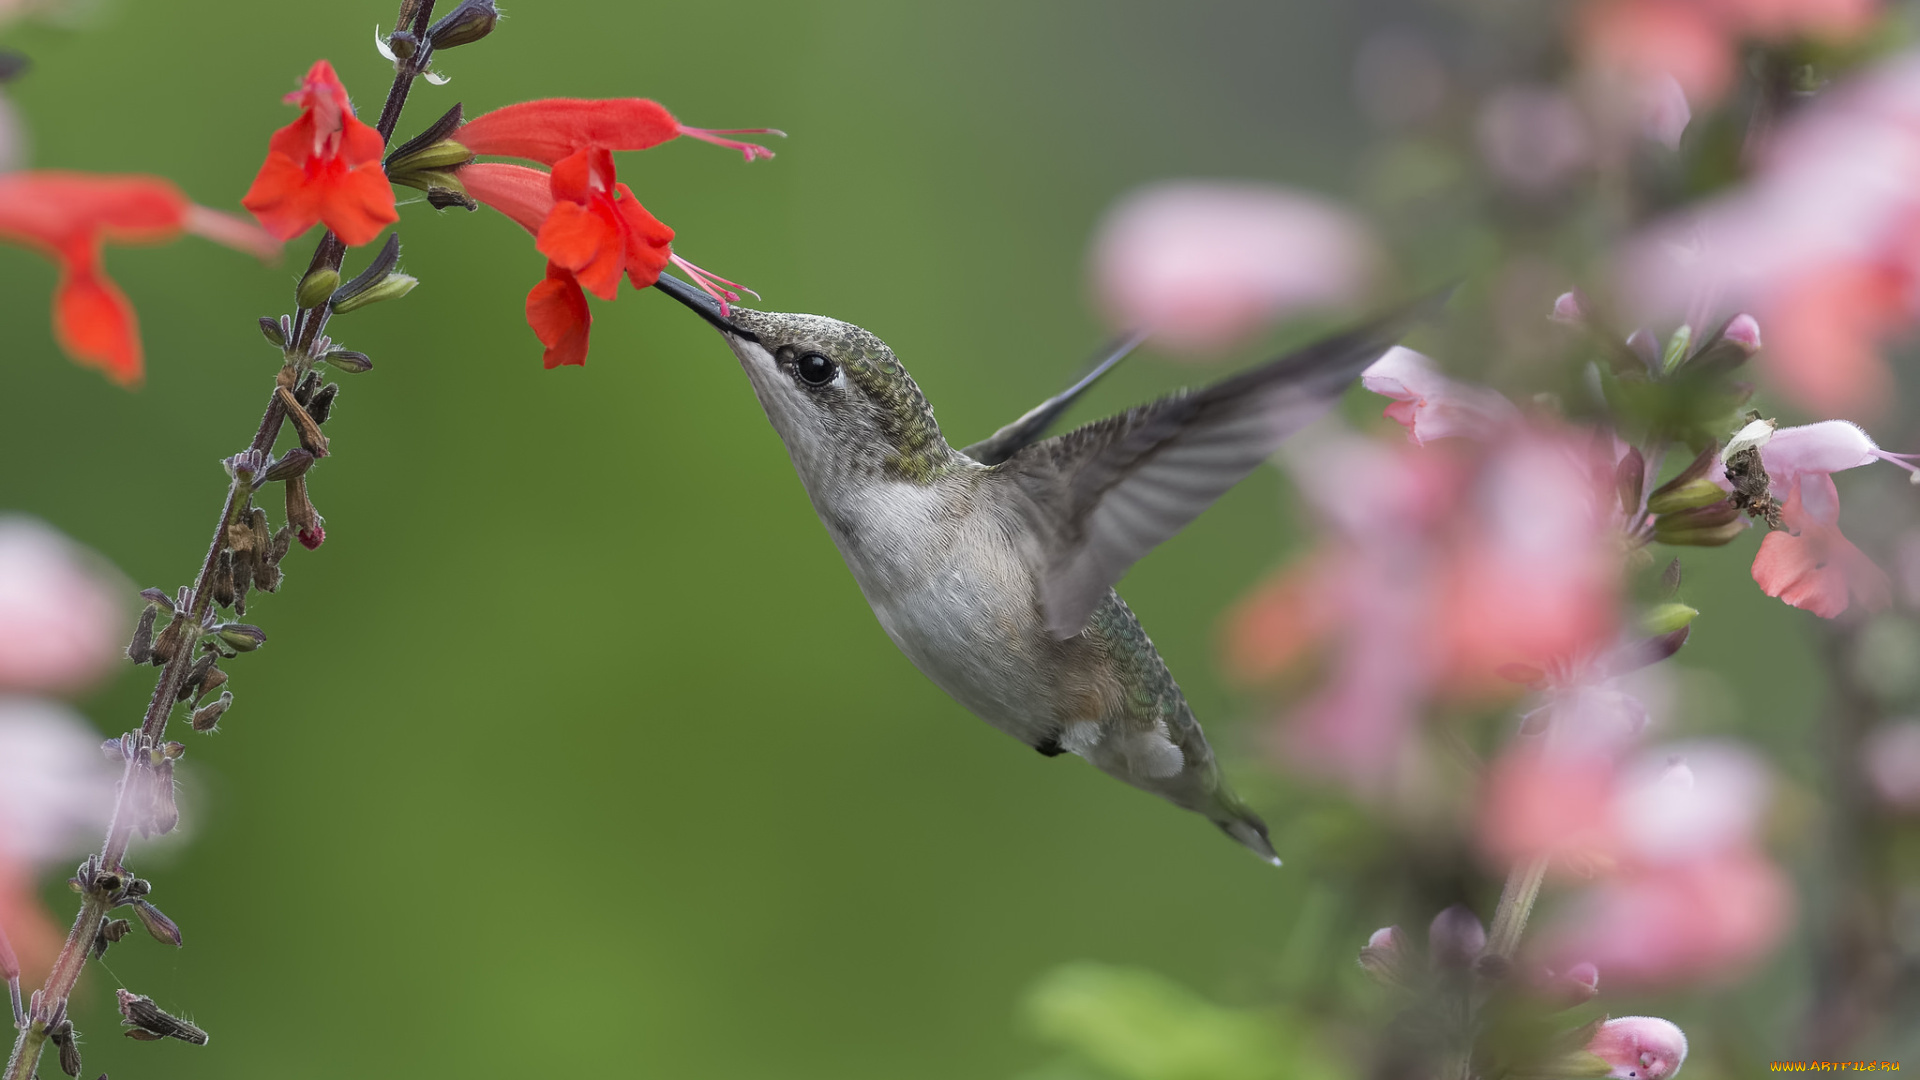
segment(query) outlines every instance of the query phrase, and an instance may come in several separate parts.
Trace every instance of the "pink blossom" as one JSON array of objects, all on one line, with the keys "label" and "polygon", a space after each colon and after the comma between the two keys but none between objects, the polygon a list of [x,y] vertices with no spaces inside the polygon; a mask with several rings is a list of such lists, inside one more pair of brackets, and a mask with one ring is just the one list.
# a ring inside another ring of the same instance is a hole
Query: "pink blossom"
[{"label": "pink blossom", "polygon": [[1691,120],[1691,112],[1686,95],[1678,80],[1670,74],[1663,72],[1643,82],[1640,91],[1641,129],[1646,138],[1672,149],[1678,149],[1682,137]]},{"label": "pink blossom", "polygon": [[1911,463],[1915,456],[1884,451],[1857,425],[1839,419],[1772,431],[1759,448],[1775,500],[1780,500],[1783,530],[1770,533],[1763,541],[1752,567],[1753,578],[1767,594],[1826,618],[1836,618],[1856,602],[1870,611],[1885,608],[1891,601],[1891,584],[1886,574],[1842,534],[1838,526],[1839,496],[1831,474],[1879,461],[1892,463],[1920,477],[1920,468]]},{"label": "pink blossom", "polygon": [[1561,187],[1591,163],[1593,156],[1592,138],[1584,116],[1568,96],[1547,86],[1508,86],[1493,92],[1482,107],[1475,124],[1476,144],[1492,175],[1504,186],[1527,195],[1543,195]]},{"label": "pink blossom", "polygon": [[1876,0],[1588,0],[1574,24],[1577,47],[1589,65],[1609,74],[1644,79],[1665,75],[1677,81],[1689,98],[1709,105],[1717,102],[1733,84],[1741,40],[1752,37],[1775,40],[1801,36],[1843,40],[1867,28],[1877,6]]},{"label": "pink blossom", "polygon": [[1410,440],[1419,445],[1437,439],[1462,436],[1484,438],[1495,436],[1518,419],[1518,412],[1505,397],[1490,389],[1456,382],[1439,373],[1431,359],[1411,349],[1395,345],[1361,375],[1363,388],[1395,400],[1383,413],[1406,429]]},{"label": "pink blossom", "polygon": [[1330,536],[1319,552],[1260,587],[1229,619],[1227,652],[1234,672],[1252,681],[1266,680],[1312,654],[1325,654],[1328,679],[1299,705],[1279,733],[1278,752],[1289,764],[1344,781],[1365,794],[1388,792],[1427,702],[1437,698],[1474,699],[1512,692],[1496,671],[1509,662],[1556,668],[1596,653],[1613,638],[1618,567],[1614,521],[1598,504],[1589,454],[1592,440],[1517,425],[1488,445],[1461,441],[1395,448],[1347,436],[1291,446],[1286,459],[1303,494],[1327,524]]},{"label": "pink blossom", "polygon": [[1225,349],[1254,335],[1277,319],[1302,310],[1351,304],[1362,296],[1376,264],[1376,243],[1356,216],[1329,200],[1276,186],[1186,180],[1146,188],[1123,199],[1100,224],[1092,255],[1095,288],[1110,317],[1122,327],[1151,330],[1160,344],[1172,350],[1201,353]]},{"label": "pink blossom", "polygon": [[1817,414],[1874,417],[1885,407],[1892,383],[1880,347],[1910,329],[1920,308],[1920,195],[1909,179],[1920,170],[1920,51],[1894,58],[1817,100],[1784,125],[1762,149],[1751,181],[1693,211],[1658,224],[1628,247],[1618,264],[1618,287],[1636,314],[1651,322],[1674,315],[1698,297],[1709,296],[1751,310],[1769,328],[1770,346],[1760,359],[1760,371],[1797,404]]},{"label": "pink blossom", "polygon": [[1876,794],[1888,807],[1908,813],[1920,812],[1920,720],[1906,719],[1883,724],[1869,733],[1859,749],[1859,766],[1871,783]]},{"label": "pink blossom", "polygon": [[1678,1073],[1687,1055],[1688,1043],[1682,1030],[1667,1020],[1655,1017],[1630,1016],[1610,1019],[1603,1023],[1584,1048],[1609,1064],[1613,1069],[1606,1075],[1623,1080],[1667,1080]]},{"label": "pink blossom", "polygon": [[64,706],[34,699],[0,697],[0,931],[11,944],[23,968],[30,973],[45,971],[58,944],[58,928],[38,905],[34,874],[44,866],[78,858],[78,850],[104,826],[113,799],[116,776],[100,754],[98,737],[79,717]]},{"label": "pink blossom", "polygon": [[0,690],[66,694],[86,688],[107,674],[119,658],[128,623],[118,598],[127,587],[102,560],[43,523],[26,517],[0,517]]}]

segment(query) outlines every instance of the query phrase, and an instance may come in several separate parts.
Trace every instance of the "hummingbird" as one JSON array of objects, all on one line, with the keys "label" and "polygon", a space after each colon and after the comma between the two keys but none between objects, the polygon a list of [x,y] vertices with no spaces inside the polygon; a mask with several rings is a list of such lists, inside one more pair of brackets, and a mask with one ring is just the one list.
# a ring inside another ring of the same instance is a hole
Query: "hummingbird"
[{"label": "hummingbird", "polygon": [[1327,411],[1355,378],[1397,341],[1423,304],[1337,334],[1198,391],[1177,393],[1051,438],[1041,438],[1059,415],[1139,341],[1127,340],[1084,378],[981,441],[957,450],[946,440],[924,395],[892,350],[869,330],[828,317],[723,307],[699,288],[663,273],[656,286],[711,323],[737,357],[813,504],[885,633],[921,672],[971,713],[1044,755],[1076,754],[1109,775],[1202,816],[1263,859],[1279,866],[1265,823],[1231,790],[1198,722],[1158,651],[1113,586],[1133,563],[1176,533],[1273,453],[1284,438]]}]

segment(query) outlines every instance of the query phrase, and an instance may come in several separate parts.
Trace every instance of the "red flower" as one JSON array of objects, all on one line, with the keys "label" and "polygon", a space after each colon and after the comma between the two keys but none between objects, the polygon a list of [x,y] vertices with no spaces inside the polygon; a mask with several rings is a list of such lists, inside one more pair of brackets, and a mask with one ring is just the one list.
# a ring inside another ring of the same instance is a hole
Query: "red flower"
[{"label": "red flower", "polygon": [[551,174],[523,166],[493,163],[469,164],[457,176],[473,198],[498,210],[535,235],[536,249],[549,260],[546,278],[528,293],[527,319],[545,348],[545,367],[585,364],[591,320],[583,289],[609,301],[615,298],[622,274],[638,289],[652,285],[671,260],[724,301],[738,298],[719,286],[733,283],[708,276],[670,253],[674,231],[649,214],[628,186],[616,180],[612,151],[646,149],[684,134],[741,150],[748,161],[773,155],[766,148],[720,137],[743,132],[719,132],[683,127],[662,105],[643,99],[588,100],[546,99],[511,105],[476,118],[455,131],[453,139],[475,153],[521,157],[552,166]]},{"label": "red flower", "polygon": [[0,175],[0,239],[44,251],[61,266],[61,279],[55,293],[54,332],[61,347],[80,363],[100,368],[121,385],[137,385],[143,376],[143,358],[135,314],[125,295],[101,272],[101,243],[148,243],[172,240],[186,230],[265,258],[278,254],[278,244],[249,223],[192,204],[171,182],[157,177],[134,175],[100,175],[54,171],[26,171]]},{"label": "red flower", "polygon": [[385,143],[379,133],[354,117],[345,89],[326,60],[319,60],[310,70],[299,88],[284,99],[304,109],[299,119],[271,136],[269,154],[242,202],[269,232],[282,239],[292,239],[317,222],[324,222],[345,244],[358,245],[373,240],[385,225],[398,220],[393,194],[380,162]]}]

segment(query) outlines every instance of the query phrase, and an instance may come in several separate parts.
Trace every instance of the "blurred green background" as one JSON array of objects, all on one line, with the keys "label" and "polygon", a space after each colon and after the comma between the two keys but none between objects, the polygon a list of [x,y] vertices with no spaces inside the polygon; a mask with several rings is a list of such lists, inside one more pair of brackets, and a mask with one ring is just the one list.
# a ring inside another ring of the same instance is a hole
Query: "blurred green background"
[{"label": "blurred green background", "polygon": [[[345,383],[312,486],[329,542],[289,556],[287,588],[250,606],[271,643],[231,666],[237,701],[218,738],[192,740],[188,846],[134,861],[188,937],[179,953],[136,940],[90,971],[78,1016],[92,1069],[154,1077],[594,1073],[699,1077],[1000,1077],[1039,1065],[1050,1053],[1019,1021],[1018,1000],[1047,971],[1080,958],[1151,968],[1220,1001],[1263,1001],[1273,985],[1353,982],[1351,928],[1411,918],[1393,893],[1348,894],[1315,869],[1327,816],[1289,812],[1299,793],[1259,772],[1261,705],[1222,686],[1215,659],[1220,612],[1300,540],[1276,474],[1261,473],[1135,571],[1123,586],[1290,862],[1274,873],[1195,819],[1067,759],[1045,760],[969,717],[898,656],[865,607],[730,355],[704,326],[653,293],[596,305],[589,367],[545,373],[521,303],[543,267],[524,234],[493,212],[440,214],[414,203],[400,223],[415,294],[335,322],[335,337],[374,356],[376,371]],[[698,126],[774,125],[792,133],[769,164],[686,141],[622,159],[621,172],[697,263],[757,287],[769,308],[824,312],[869,326],[899,350],[956,440],[976,439],[1062,385],[1105,334],[1085,298],[1083,252],[1099,213],[1133,185],[1173,176],[1261,177],[1338,191],[1352,179],[1364,134],[1349,91],[1351,55],[1366,29],[1407,16],[1400,5],[1333,3],[632,3],[549,0],[512,7],[492,39],[442,56],[448,87],[416,86],[402,137],[458,99],[470,113],[535,96],[653,96]],[[274,269],[191,238],[167,247],[111,250],[107,265],[140,309],[148,385],[129,394],[60,357],[47,328],[53,268],[29,252],[0,247],[0,506],[38,514],[108,555],[142,585],[177,586],[198,563],[224,482],[217,463],[251,432],[275,365],[252,320],[285,310],[311,238]],[[34,166],[162,173],[207,205],[235,209],[273,130],[295,115],[278,100],[315,57],[331,58],[369,120],[390,77],[370,38],[390,6],[111,1],[73,30],[20,26],[5,39],[36,65],[9,93],[31,125]],[[1716,684],[1725,716],[1765,699],[1768,714],[1804,718],[1814,700],[1794,613],[1757,595],[1735,554],[1695,581],[1735,639],[1698,634],[1688,660],[1765,659],[1779,680],[1764,692]],[[206,1049],[118,1040],[108,990],[116,981],[196,1017],[215,1037]],[[1149,358],[1119,372],[1077,416],[1085,419],[1202,376]],[[151,685],[131,672],[85,706],[105,732],[127,727]]]}]

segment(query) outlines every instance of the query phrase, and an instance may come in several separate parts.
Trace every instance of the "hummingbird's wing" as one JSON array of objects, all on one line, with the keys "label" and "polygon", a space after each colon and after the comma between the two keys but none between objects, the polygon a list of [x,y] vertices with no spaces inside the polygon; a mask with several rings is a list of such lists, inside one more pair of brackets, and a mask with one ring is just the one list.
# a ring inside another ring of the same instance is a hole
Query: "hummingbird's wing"
[{"label": "hummingbird's wing", "polygon": [[1027,447],[1009,459],[1003,469],[1028,497],[1021,501],[1046,548],[1039,589],[1049,631],[1062,640],[1080,633],[1108,591],[1137,560],[1181,529],[1275,451],[1283,439],[1325,412],[1352,381],[1400,338],[1408,327],[1438,302],[1432,298],[1350,331],[1311,344],[1262,366],[1197,391],[1179,393]]},{"label": "hummingbird's wing", "polygon": [[991,466],[1001,463],[1038,439],[1045,431],[1073,402],[1145,340],[1147,332],[1137,331],[1120,338],[1092,369],[1063,392],[1048,399],[985,439],[962,449],[962,453],[984,465]]}]

